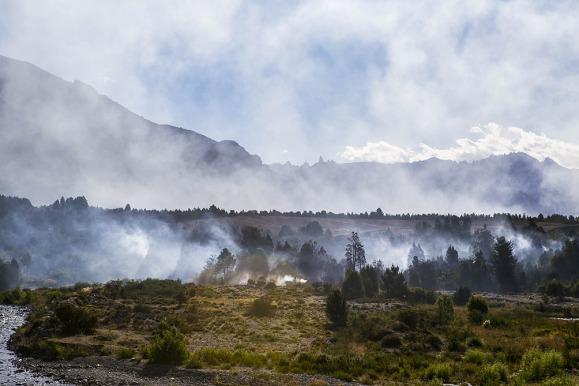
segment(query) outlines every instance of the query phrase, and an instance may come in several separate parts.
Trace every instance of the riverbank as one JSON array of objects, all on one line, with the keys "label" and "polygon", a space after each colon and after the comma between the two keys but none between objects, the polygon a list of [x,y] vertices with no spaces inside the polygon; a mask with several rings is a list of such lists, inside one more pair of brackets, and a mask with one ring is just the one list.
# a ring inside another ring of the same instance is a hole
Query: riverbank
[{"label": "riverbank", "polygon": [[61,385],[54,379],[48,377],[46,372],[42,371],[35,371],[33,367],[24,366],[21,358],[18,358],[14,352],[8,347],[8,343],[15,330],[24,324],[28,311],[26,307],[0,305],[0,383],[14,385]]},{"label": "riverbank", "polygon": [[293,385],[297,386],[326,385],[354,385],[350,383],[322,376],[314,376],[302,374],[280,374],[264,370],[247,369],[231,370],[202,370],[188,369],[171,366],[146,364],[127,359],[122,359],[106,356],[100,357],[83,357],[75,358],[69,361],[46,361],[30,358],[23,358],[19,363],[19,367],[24,370],[40,374],[44,374],[65,384],[105,386],[114,385],[264,385]]}]

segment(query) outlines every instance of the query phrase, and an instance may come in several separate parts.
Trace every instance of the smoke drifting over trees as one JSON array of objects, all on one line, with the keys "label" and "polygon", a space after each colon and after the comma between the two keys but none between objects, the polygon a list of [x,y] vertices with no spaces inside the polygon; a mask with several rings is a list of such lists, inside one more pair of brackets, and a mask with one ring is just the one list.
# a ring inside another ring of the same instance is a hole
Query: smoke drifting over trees
[{"label": "smoke drifting over trees", "polygon": [[385,215],[312,213],[248,212],[225,211],[216,207],[186,211],[149,211],[133,209],[104,209],[91,207],[84,197],[60,199],[47,206],[35,207],[26,199],[0,196],[0,275],[3,287],[72,284],[80,281],[101,282],[115,279],[156,277],[219,284],[237,284],[272,281],[279,285],[289,281],[327,282],[337,285],[345,278],[352,291],[344,291],[345,297],[358,296],[358,291],[370,297],[380,293],[395,297],[404,292],[403,286],[453,290],[462,285],[476,291],[493,290],[508,292],[537,288],[545,279],[556,278],[570,282],[578,277],[579,248],[576,236],[577,222],[573,216],[542,216],[543,224],[554,224],[562,230],[547,232],[537,224],[537,218],[518,216]]}]

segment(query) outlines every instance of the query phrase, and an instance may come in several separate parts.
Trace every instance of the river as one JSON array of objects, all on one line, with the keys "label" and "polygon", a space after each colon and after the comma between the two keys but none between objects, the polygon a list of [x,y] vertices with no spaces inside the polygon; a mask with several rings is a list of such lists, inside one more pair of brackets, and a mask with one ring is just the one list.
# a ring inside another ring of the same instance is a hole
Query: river
[{"label": "river", "polygon": [[17,367],[15,363],[18,359],[14,352],[8,348],[8,341],[13,332],[25,322],[27,311],[24,307],[0,305],[0,385],[63,385],[53,380],[24,370]]}]

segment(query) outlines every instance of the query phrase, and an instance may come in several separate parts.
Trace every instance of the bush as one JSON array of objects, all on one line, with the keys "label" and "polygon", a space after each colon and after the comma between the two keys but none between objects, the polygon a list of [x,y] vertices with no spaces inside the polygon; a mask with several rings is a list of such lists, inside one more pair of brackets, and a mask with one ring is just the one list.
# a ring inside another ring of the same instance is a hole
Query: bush
[{"label": "bush", "polygon": [[481,296],[472,295],[469,300],[467,304],[467,308],[468,312],[469,320],[474,323],[481,323],[487,314],[488,312],[488,306],[485,300]]},{"label": "bush", "polygon": [[444,381],[449,381],[453,373],[452,369],[449,364],[445,363],[440,364],[432,364],[426,369],[424,374],[424,378],[428,380],[436,379]]},{"label": "bush", "polygon": [[435,304],[436,300],[436,295],[434,291],[428,290],[418,287],[414,287],[409,289],[407,295],[409,304]]},{"label": "bush", "polygon": [[186,294],[186,287],[178,280],[150,279],[136,280],[112,281],[105,284],[103,288],[103,294],[108,297],[113,298],[124,298],[151,297],[161,297],[173,299],[182,302]]},{"label": "bush", "polygon": [[118,358],[123,359],[130,359],[134,357],[135,353],[136,352],[132,349],[130,348],[121,348],[115,353]]},{"label": "bush", "polygon": [[61,326],[62,333],[68,335],[73,335],[81,333],[84,334],[91,334],[97,326],[97,317],[83,308],[76,305],[70,302],[62,302],[55,308],[55,315]]},{"label": "bush", "polygon": [[446,295],[442,295],[438,297],[436,302],[437,310],[437,318],[438,322],[442,325],[448,325],[454,318],[454,312],[453,303],[451,297]]},{"label": "bush", "polygon": [[493,357],[492,353],[487,353],[479,350],[473,349],[471,349],[466,352],[464,360],[468,362],[474,364],[481,365],[488,362],[492,361]]},{"label": "bush", "polygon": [[336,326],[340,327],[346,325],[347,321],[347,317],[348,313],[346,301],[341,291],[337,289],[329,294],[326,300],[326,314],[329,320]]},{"label": "bush", "polygon": [[563,283],[556,279],[552,279],[547,281],[540,286],[540,291],[550,296],[557,297],[561,297],[565,296],[568,291],[567,287]]},{"label": "bush", "polygon": [[461,306],[465,306],[470,298],[471,296],[471,290],[467,287],[459,287],[453,296],[453,301],[455,305]]},{"label": "bush", "polygon": [[275,313],[275,308],[272,304],[270,299],[263,297],[254,300],[250,305],[247,312],[248,315],[259,317],[266,317],[271,316]]},{"label": "bush", "polygon": [[271,290],[276,288],[277,287],[275,283],[276,282],[270,281],[265,285],[264,289],[265,288],[267,290]]},{"label": "bush", "polygon": [[526,352],[523,356],[521,360],[520,370],[519,374],[522,379],[526,381],[538,381],[551,376],[557,375],[564,369],[564,360],[562,355],[559,352],[549,351],[544,352],[534,349]]},{"label": "bush", "polygon": [[184,339],[181,333],[174,327],[163,321],[158,327],[155,333],[153,341],[146,350],[148,358],[154,363],[164,364],[179,365],[183,363],[187,359],[188,355]]},{"label": "bush", "polygon": [[397,335],[391,334],[392,335],[387,335],[382,338],[380,342],[382,347],[385,348],[397,348],[401,346],[402,342],[401,338]]},{"label": "bush", "polygon": [[409,329],[414,330],[418,328],[421,321],[421,316],[417,310],[411,309],[403,309],[397,312],[397,320],[407,326]]},{"label": "bush", "polygon": [[483,366],[480,372],[480,381],[482,386],[497,386],[502,383],[506,383],[508,379],[508,369],[506,365],[497,362],[493,364]]}]

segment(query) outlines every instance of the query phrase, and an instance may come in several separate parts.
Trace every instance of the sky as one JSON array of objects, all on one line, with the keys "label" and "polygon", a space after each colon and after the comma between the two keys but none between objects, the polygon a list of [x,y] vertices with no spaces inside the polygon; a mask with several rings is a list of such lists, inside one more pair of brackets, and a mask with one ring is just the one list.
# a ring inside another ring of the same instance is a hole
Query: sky
[{"label": "sky", "polygon": [[33,63],[67,80],[81,80],[140,115],[154,121],[192,129],[217,140],[233,139],[266,162],[315,162],[319,156],[340,161],[410,162],[431,157],[468,161],[494,154],[522,151],[542,160],[548,157],[567,167],[579,168],[579,10],[578,1],[298,1],[112,1],[0,0],[0,54]]}]

